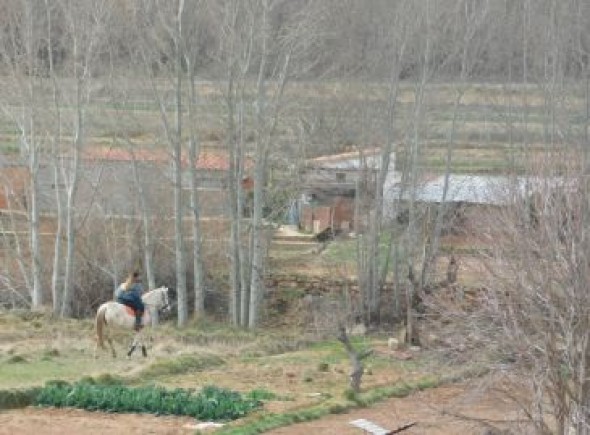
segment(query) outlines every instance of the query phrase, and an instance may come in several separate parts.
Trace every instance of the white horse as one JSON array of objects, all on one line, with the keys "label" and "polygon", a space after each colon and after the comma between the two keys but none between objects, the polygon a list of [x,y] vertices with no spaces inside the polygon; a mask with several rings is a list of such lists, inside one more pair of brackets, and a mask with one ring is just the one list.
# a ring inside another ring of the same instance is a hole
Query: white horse
[{"label": "white horse", "polygon": [[[110,301],[103,304],[98,308],[95,321],[97,341],[94,356],[97,357],[98,348],[106,349],[104,343],[104,338],[108,341],[113,357],[117,356],[111,339],[106,332],[105,326],[119,326],[128,329],[133,330],[135,326],[135,313],[131,308],[123,304],[114,301]],[[164,286],[142,294],[142,300],[145,306],[145,310],[142,319],[142,325],[145,327],[149,326],[153,317],[159,310],[166,311],[170,309],[169,298],[169,289]],[[129,358],[137,346],[141,345],[143,356],[147,357],[147,350],[142,337],[143,328],[135,333],[133,341],[127,354]]]}]

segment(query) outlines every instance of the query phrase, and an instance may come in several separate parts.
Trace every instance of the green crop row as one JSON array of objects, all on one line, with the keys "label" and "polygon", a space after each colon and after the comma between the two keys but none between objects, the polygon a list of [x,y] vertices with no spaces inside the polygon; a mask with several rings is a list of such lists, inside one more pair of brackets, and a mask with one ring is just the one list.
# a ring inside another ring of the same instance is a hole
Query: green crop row
[{"label": "green crop row", "polygon": [[18,389],[4,390],[0,390],[0,410],[22,408],[28,406],[34,402],[39,392],[40,388],[28,388],[30,389],[16,390]]},{"label": "green crop row", "polygon": [[121,385],[101,385],[82,382],[74,384],[62,383],[49,384],[42,388],[34,404],[41,406],[70,407],[111,412],[130,413],[149,413],[161,415],[180,415],[191,416],[198,419],[216,421],[237,419],[260,407],[262,403],[253,396],[243,396],[237,392],[210,386],[204,388],[198,392],[179,388],[171,390],[156,386],[131,388]]}]

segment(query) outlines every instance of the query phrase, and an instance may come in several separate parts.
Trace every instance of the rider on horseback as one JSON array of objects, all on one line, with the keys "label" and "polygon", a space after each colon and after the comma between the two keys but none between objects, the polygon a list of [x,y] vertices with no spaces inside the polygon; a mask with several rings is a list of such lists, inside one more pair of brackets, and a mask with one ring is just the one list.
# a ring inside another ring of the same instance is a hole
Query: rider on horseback
[{"label": "rider on horseback", "polygon": [[135,313],[135,330],[139,331],[142,326],[141,321],[145,308],[142,300],[143,286],[141,282],[141,277],[139,272],[135,271],[128,276],[127,280],[118,287],[115,293],[116,301],[120,303],[128,306],[134,309]]}]

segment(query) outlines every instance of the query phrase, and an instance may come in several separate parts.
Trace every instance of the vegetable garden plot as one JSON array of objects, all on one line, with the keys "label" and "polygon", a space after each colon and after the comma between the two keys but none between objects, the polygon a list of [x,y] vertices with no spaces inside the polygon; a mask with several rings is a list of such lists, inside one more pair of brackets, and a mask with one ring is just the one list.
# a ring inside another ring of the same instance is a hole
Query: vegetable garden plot
[{"label": "vegetable garden plot", "polygon": [[229,390],[208,386],[197,392],[180,388],[172,390],[159,387],[144,387],[132,388],[121,385],[95,385],[83,383],[70,384],[66,383],[58,383],[45,386],[37,397],[35,404],[40,406],[71,407],[90,410],[125,413],[148,413],[160,415],[168,415],[189,416],[202,420],[220,421],[237,419],[256,409],[260,408],[262,402],[253,397]]}]

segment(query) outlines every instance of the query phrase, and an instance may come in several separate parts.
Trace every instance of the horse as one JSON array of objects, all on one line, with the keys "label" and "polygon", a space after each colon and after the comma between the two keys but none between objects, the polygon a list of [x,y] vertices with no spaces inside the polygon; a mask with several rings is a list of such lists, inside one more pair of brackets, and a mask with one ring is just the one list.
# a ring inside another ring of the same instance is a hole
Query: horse
[{"label": "horse", "polygon": [[[96,346],[94,354],[96,359],[99,347],[106,350],[104,343],[105,337],[109,344],[113,357],[117,356],[111,339],[105,331],[105,326],[110,325],[116,325],[124,328],[133,330],[135,325],[135,314],[131,308],[123,304],[114,301],[110,301],[103,304],[98,308],[95,321],[96,333]],[[169,291],[168,287],[163,286],[145,293],[142,296],[142,300],[145,306],[145,311],[141,321],[144,327],[149,326],[155,313],[161,310],[166,311],[170,310],[169,295]],[[142,337],[142,329],[135,333],[133,341],[127,354],[129,358],[139,344],[141,346],[143,357],[147,357],[147,350]]]}]

